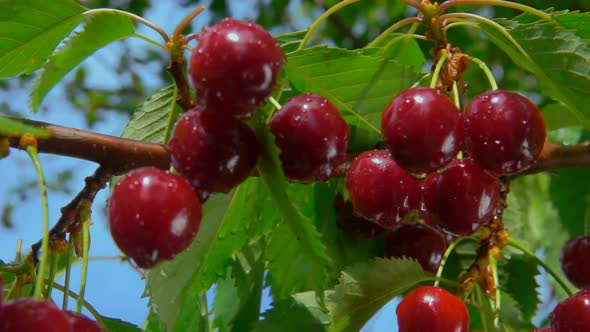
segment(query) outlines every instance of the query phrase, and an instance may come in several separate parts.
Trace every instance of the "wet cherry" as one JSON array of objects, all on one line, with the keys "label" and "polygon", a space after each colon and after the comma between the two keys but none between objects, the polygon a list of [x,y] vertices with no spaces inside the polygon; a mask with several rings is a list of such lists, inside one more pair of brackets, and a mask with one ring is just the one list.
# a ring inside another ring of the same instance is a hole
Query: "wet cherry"
[{"label": "wet cherry", "polygon": [[238,120],[215,112],[211,112],[200,107],[196,107],[181,116],[176,123],[169,145],[171,156],[171,162],[175,169],[186,177],[193,186],[200,191],[201,195],[206,197],[209,193],[220,192],[227,192],[240,183],[252,172],[261,149],[260,142],[250,127]]},{"label": "wet cherry", "polygon": [[468,332],[470,320],[467,308],[463,301],[454,295],[439,287],[425,286],[414,289],[409,292],[400,303],[396,310],[399,329],[399,332],[415,332],[419,331],[440,332]]},{"label": "wet cherry", "polygon": [[470,158],[452,161],[442,173],[430,173],[424,185],[424,198],[425,206],[434,222],[447,231],[456,235],[470,235],[478,229],[486,222],[494,216],[499,200],[499,179],[484,169]]},{"label": "wet cherry", "polygon": [[82,314],[71,311],[63,311],[70,324],[72,328],[72,332],[106,332],[106,330],[101,327],[97,322],[89,318]]},{"label": "wet cherry", "polygon": [[551,323],[551,328],[556,332],[585,332],[590,331],[590,289],[583,289],[569,298],[559,303],[550,315]]},{"label": "wet cherry", "polygon": [[412,211],[419,211],[421,198],[421,183],[399,166],[391,157],[388,151],[382,150],[372,150],[361,153],[353,160],[346,176],[346,187],[350,195],[350,199],[358,214],[368,219],[375,221],[384,227],[391,228],[403,219],[409,216]]},{"label": "wet cherry", "polygon": [[355,214],[353,204],[349,201],[345,201],[342,195],[339,194],[335,197],[333,205],[336,216],[336,221],[338,226],[343,232],[356,238],[367,239],[373,239],[386,231],[385,229],[378,224],[370,221]]},{"label": "wet cherry", "polygon": [[466,151],[488,169],[498,174],[511,174],[527,168],[534,163],[541,152],[546,138],[546,129],[544,120],[537,106],[525,97],[513,92],[501,90],[495,90],[478,95],[466,106],[465,113]]},{"label": "wet cherry", "polygon": [[155,168],[147,167],[134,170],[124,175],[112,190],[108,203],[108,216],[111,233],[115,242],[121,251],[133,259],[137,265],[143,268],[149,268],[161,260],[169,260],[190,245],[200,225],[202,213],[201,204],[192,186],[182,177]]},{"label": "wet cherry", "polygon": [[408,171],[415,173],[431,172],[443,166],[457,155],[461,149],[464,139],[462,114],[449,98],[438,90],[424,87],[419,87],[405,90],[393,98],[382,115],[382,132],[384,140],[397,163]]},{"label": "wet cherry", "polygon": [[439,230],[432,226],[419,224],[402,224],[395,228],[385,239],[386,250],[387,256],[412,258],[418,261],[424,270],[431,272],[436,273],[441,261],[447,247],[447,243],[445,235]]},{"label": "wet cherry", "polygon": [[275,87],[278,74],[286,60],[285,55],[273,37],[260,26],[255,23],[226,18],[214,25],[203,30],[197,37],[197,45],[190,59],[189,75],[197,94],[197,102],[213,111],[241,118],[249,118],[252,114],[270,95]]},{"label": "wet cherry", "polygon": [[54,332],[75,332],[64,314],[61,310],[52,303],[48,301],[36,301],[32,298],[20,298],[15,300],[4,303],[1,308],[0,332],[33,331]]},{"label": "wet cherry", "polygon": [[335,173],[335,169],[345,161],[348,142],[350,131],[348,125],[336,107],[324,97],[316,94],[307,93],[289,99],[282,107],[280,111],[275,113],[269,123],[270,129],[275,136],[275,140],[280,152],[280,157],[286,176],[291,179],[307,182],[316,181],[320,182],[328,180]]},{"label": "wet cherry", "polygon": [[578,236],[568,241],[562,249],[561,258],[561,266],[564,273],[569,280],[577,287],[583,289],[590,288],[590,265],[588,261],[590,257],[590,236]]}]

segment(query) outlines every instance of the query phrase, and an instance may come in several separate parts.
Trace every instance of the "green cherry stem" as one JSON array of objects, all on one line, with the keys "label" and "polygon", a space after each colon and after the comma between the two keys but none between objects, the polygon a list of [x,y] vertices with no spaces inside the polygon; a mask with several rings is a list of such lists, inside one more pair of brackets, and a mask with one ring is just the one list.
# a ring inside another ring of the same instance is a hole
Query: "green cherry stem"
[{"label": "green cherry stem", "polygon": [[116,9],[106,8],[97,8],[99,9],[94,9],[86,11],[81,15],[89,16],[106,13],[114,13],[128,17],[135,21],[145,25],[158,33],[163,39],[167,44],[170,40],[170,38],[163,29],[149,21],[139,16],[126,11]]},{"label": "green cherry stem", "polygon": [[83,205],[80,211],[80,218],[82,223],[83,241],[82,240],[83,248],[83,258],[81,276],[80,288],[79,295],[77,303],[76,312],[80,312],[83,306],[86,284],[87,276],[88,272],[89,242],[90,241],[89,236],[90,209],[88,204],[81,204]]},{"label": "green cherry stem", "polygon": [[[69,295],[69,290],[71,274],[71,266],[72,264],[71,259],[73,251],[73,247],[72,243],[73,239],[71,232],[69,235],[68,244],[66,250],[66,267],[65,272],[64,289],[65,289],[64,293],[68,293]],[[67,296],[63,296],[62,303],[62,310],[67,310],[69,297]]]},{"label": "green cherry stem", "polygon": [[282,106],[280,104],[275,98],[271,96],[269,99],[269,101],[272,105],[277,111],[281,110]]},{"label": "green cherry stem", "polygon": [[470,60],[476,63],[486,76],[492,90],[497,90],[498,86],[496,81],[491,71],[487,65],[481,60],[477,58],[471,56]]},{"label": "green cherry stem", "polygon": [[[532,60],[526,51],[522,47],[508,32],[503,26],[492,20],[478,15],[467,13],[452,13],[448,14],[440,15],[440,19],[447,22],[469,22],[464,19],[471,19],[476,20],[483,23],[491,26],[503,35],[507,39],[511,42],[516,49],[528,60],[532,62]],[[472,27],[476,28],[481,29],[477,24],[473,24]],[[464,26],[469,24],[463,23]]]},{"label": "green cherry stem", "polygon": [[49,252],[49,220],[48,203],[46,183],[38,156],[36,145],[29,145],[26,149],[29,156],[32,161],[39,180],[39,185],[41,194],[43,221],[43,233],[41,251],[42,249],[41,257],[38,268],[38,272],[33,295],[36,300],[41,300],[43,296],[43,288],[46,270],[47,268]]},{"label": "green cherry stem", "polygon": [[168,52],[168,50],[166,46],[160,43],[159,43],[152,39],[147,37],[140,34],[135,34],[135,33],[130,36],[136,38],[137,38],[142,40],[155,46],[160,48],[165,51]]},{"label": "green cherry stem", "polygon": [[520,4],[515,2],[500,0],[449,0],[442,4],[439,8],[439,13],[444,13],[448,9],[454,6],[463,5],[487,5],[494,6],[511,8],[517,10],[523,11],[539,17],[548,21],[553,21],[554,19],[552,16],[542,11],[526,5]]},{"label": "green cherry stem", "polygon": [[442,275],[444,268],[445,265],[450,255],[454,250],[457,246],[464,242],[471,240],[471,241],[478,242],[472,238],[468,237],[461,237],[451,243],[447,248],[443,256],[440,264],[437,270],[436,276],[436,280],[434,284],[435,287],[439,285],[439,281],[442,279]]},{"label": "green cherry stem", "polygon": [[495,299],[491,301],[491,305],[493,309],[494,315],[494,324],[497,331],[500,331],[500,321],[501,299],[501,294],[499,286],[498,267],[498,262],[495,257],[489,256],[490,265],[492,270],[492,274],[494,282],[495,294]]},{"label": "green cherry stem", "polygon": [[537,257],[536,255],[523,245],[516,240],[511,237],[508,241],[508,245],[513,247],[521,251],[528,256],[533,259],[536,263],[544,268],[546,272],[552,276],[556,282],[560,285],[567,295],[571,297],[573,294],[572,290],[568,287],[564,280],[554,271],[542,260]]},{"label": "green cherry stem", "polygon": [[195,17],[205,10],[205,6],[199,6],[199,7],[187,15],[177,26],[173,33],[172,38],[172,42],[176,42],[180,41],[182,32],[192,21]]},{"label": "green cherry stem", "polygon": [[297,50],[301,50],[305,48],[310,39],[312,35],[327,18],[341,9],[346,7],[352,4],[361,1],[359,0],[345,0],[338,3],[327,10],[323,14],[318,17],[315,22],[310,25],[308,29]]},{"label": "green cherry stem", "polygon": [[435,88],[439,78],[440,73],[444,64],[447,60],[447,56],[448,54],[445,50],[441,50],[440,52],[440,56],[432,76],[430,84],[430,88],[434,89]]},{"label": "green cherry stem", "polygon": [[460,98],[459,93],[457,81],[453,81],[452,89],[452,93],[453,101],[457,109],[461,110]]},{"label": "green cherry stem", "polygon": [[53,251],[51,251],[50,256],[50,267],[49,274],[47,282],[48,282],[46,292],[44,297],[49,299],[51,296],[52,290],[52,286],[55,280],[57,267],[57,253]]},{"label": "green cherry stem", "polygon": [[[82,299],[82,304],[83,306],[95,319],[98,323],[99,322],[103,327],[104,325],[102,317],[94,307],[86,301]],[[64,293],[64,297],[71,297],[77,300],[80,300],[81,296],[63,286],[59,285],[58,283],[54,283],[52,287]]]},{"label": "green cherry stem", "polygon": [[367,48],[376,47],[383,42],[386,38],[399,29],[404,26],[413,23],[422,23],[422,19],[418,17],[410,17],[401,20],[397,22],[384,31],[371,42],[366,46]]}]

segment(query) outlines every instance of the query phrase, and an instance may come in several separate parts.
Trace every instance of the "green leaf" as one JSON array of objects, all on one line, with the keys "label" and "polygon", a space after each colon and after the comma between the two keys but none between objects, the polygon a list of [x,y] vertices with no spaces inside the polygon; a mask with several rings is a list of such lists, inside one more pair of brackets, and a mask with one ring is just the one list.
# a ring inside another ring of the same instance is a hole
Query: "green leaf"
[{"label": "green leaf", "polygon": [[236,280],[230,276],[227,277],[218,282],[215,286],[215,295],[213,305],[211,312],[214,316],[213,327],[220,332],[224,332],[231,331],[231,328],[233,319],[237,314],[239,310],[239,296],[236,284]]},{"label": "green leaf", "polygon": [[534,327],[530,321],[524,318],[520,309],[519,304],[509,293],[501,292],[501,308],[500,313],[501,321],[501,330],[505,332],[527,332],[531,331]]},{"label": "green leaf", "polygon": [[138,332],[142,331],[140,328],[130,323],[123,321],[119,319],[106,317],[102,316],[101,319],[104,326],[108,331],[113,332]]},{"label": "green leaf", "polygon": [[127,138],[151,142],[166,143],[166,139],[170,134],[179,110],[175,100],[177,95],[176,86],[173,84],[158,91],[137,108],[123,132],[122,137]]},{"label": "green leaf", "polygon": [[535,278],[539,273],[536,262],[526,256],[514,254],[507,260],[505,260],[500,268],[500,275],[499,277],[501,289],[510,295],[516,302],[525,321],[530,322],[535,314],[538,306],[540,302],[537,291],[538,285]]},{"label": "green leaf", "polygon": [[584,234],[584,224],[590,200],[590,170],[586,169],[572,169],[570,170],[560,170],[558,174],[551,179],[550,191],[551,199],[557,208],[562,225],[566,228],[569,233],[569,237],[573,237]]},{"label": "green leaf", "polygon": [[330,320],[325,310],[317,302],[315,292],[310,291],[308,292],[293,294],[289,299],[273,302],[273,308],[267,311],[263,315],[263,320],[258,321],[252,332],[272,332],[276,331],[289,332],[299,332],[303,331],[310,332],[321,332],[326,331]]},{"label": "green leaf", "polygon": [[329,331],[359,331],[374,314],[393,298],[398,295],[421,282],[434,279],[425,273],[417,261],[397,258],[389,259],[377,258],[368,262],[356,264],[345,270],[340,278],[340,282],[328,298],[332,325]]},{"label": "green leaf", "polygon": [[515,62],[525,69],[534,73],[545,95],[557,101],[563,102],[586,128],[590,128],[590,111],[587,106],[587,101],[590,97],[590,91],[584,87],[590,85],[590,46],[587,40],[582,39],[573,31],[562,26],[557,22],[550,22],[540,21],[522,24],[516,21],[500,20],[499,22],[506,27],[507,31],[522,48],[530,58],[523,56],[515,46],[505,37],[489,26],[481,24],[480,28],[486,32],[492,41],[507,53]]},{"label": "green leaf", "polygon": [[33,135],[38,138],[48,138],[50,135],[49,131],[39,127],[29,126],[18,120],[5,117],[6,116],[0,116],[0,134],[8,136],[18,136],[23,135],[28,133]]},{"label": "green leaf", "polygon": [[56,47],[83,19],[82,12],[86,9],[73,0],[57,0],[53,1],[37,0],[2,0],[0,4],[0,54],[0,79],[10,78],[24,73],[28,74],[41,67]]},{"label": "green leaf", "polygon": [[134,24],[133,20],[120,14],[111,12],[97,15],[90,18],[86,23],[83,31],[74,35],[65,42],[60,49],[53,54],[45,64],[40,74],[36,79],[31,88],[31,108],[35,113],[38,109],[40,104],[49,91],[69,72],[86,58],[98,50],[112,42],[128,37],[134,33]]},{"label": "green leaf", "polygon": [[197,236],[190,247],[172,261],[159,264],[147,273],[147,291],[151,297],[150,305],[157,314],[167,331],[180,331],[195,330],[200,323],[196,313],[202,309],[199,302],[195,300],[217,280],[225,275],[228,266],[232,261],[232,256],[240,250],[247,242],[255,239],[269,232],[278,219],[269,201],[265,187],[258,178],[250,178],[229,194],[212,196],[204,206],[204,216]]},{"label": "green leaf", "polygon": [[571,127],[581,125],[579,121],[567,106],[561,103],[552,103],[547,105],[542,108],[542,114],[546,124],[547,130],[550,131],[566,127]]},{"label": "green leaf", "polygon": [[339,108],[348,121],[351,127],[351,136],[349,148],[353,150],[361,150],[370,148],[380,140],[380,115],[393,96],[404,88],[409,87],[418,80],[419,74],[409,65],[405,65],[384,56],[381,48],[374,48],[359,50],[349,50],[320,46],[289,53],[286,71],[291,85],[300,92],[314,92],[323,95]]}]

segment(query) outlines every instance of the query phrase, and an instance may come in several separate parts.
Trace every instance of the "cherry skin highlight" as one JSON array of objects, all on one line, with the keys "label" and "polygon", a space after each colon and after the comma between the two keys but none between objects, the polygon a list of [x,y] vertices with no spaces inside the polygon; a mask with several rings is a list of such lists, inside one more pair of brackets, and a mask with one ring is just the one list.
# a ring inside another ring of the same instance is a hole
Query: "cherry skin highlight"
[{"label": "cherry skin highlight", "polygon": [[590,289],[584,289],[571,296],[571,297],[559,303],[550,315],[551,327],[555,332],[585,332],[590,331]]},{"label": "cherry skin highlight", "polygon": [[101,327],[97,322],[89,318],[82,314],[71,311],[63,311],[70,324],[72,328],[72,332],[106,332],[106,330]]},{"label": "cherry skin highlight", "polygon": [[211,110],[244,119],[251,117],[252,113],[267,100],[275,87],[279,71],[286,62],[286,56],[272,36],[256,23],[227,18],[214,25],[203,30],[197,37],[197,45],[190,59],[189,76],[197,94],[197,102]]},{"label": "cherry skin highlight", "polygon": [[536,160],[540,154],[546,138],[546,129],[544,120],[537,106],[525,97],[513,92],[501,90],[495,90],[478,95],[466,106],[465,113],[466,151],[483,165],[487,169],[501,175],[516,173],[530,167]]},{"label": "cherry skin highlight", "polygon": [[432,221],[445,230],[455,235],[466,236],[473,233],[494,216],[499,202],[499,190],[500,184],[498,178],[484,169],[470,158],[455,160],[448,165],[443,173],[430,173],[424,185],[424,198],[425,206],[430,214]]},{"label": "cherry skin highlight", "polygon": [[400,258],[405,257],[414,259],[418,261],[424,270],[434,273],[436,273],[448,245],[444,234],[433,226],[418,224],[401,224],[392,231],[385,239],[386,252],[388,256],[396,257]]},{"label": "cherry skin highlight", "polygon": [[396,310],[399,329],[399,332],[415,332],[419,331],[440,332],[468,332],[470,320],[467,308],[463,301],[454,295],[439,287],[426,286],[417,288],[408,293],[400,303]]},{"label": "cherry skin highlight", "polygon": [[108,202],[108,217],[111,233],[115,242],[121,251],[133,259],[139,267],[150,268],[160,260],[171,260],[180,252],[190,245],[196,234],[200,225],[202,214],[201,204],[194,189],[183,177],[150,167],[145,167],[134,170],[124,175],[114,187]]},{"label": "cherry skin highlight", "polygon": [[336,107],[321,95],[306,93],[288,100],[279,111],[275,113],[269,123],[270,129],[275,137],[275,141],[279,149],[281,162],[286,175],[289,179],[307,182],[324,182],[333,176],[337,167],[345,161],[347,148],[350,132],[348,125]]},{"label": "cherry skin highlight", "polygon": [[590,236],[578,236],[568,241],[562,249],[561,260],[561,266],[564,273],[569,280],[577,287],[583,289],[590,288],[590,265],[588,261],[590,257]]},{"label": "cherry skin highlight", "polygon": [[32,298],[19,298],[15,300],[4,303],[0,309],[0,332],[34,331],[53,332],[75,332],[64,314],[61,310],[52,303],[48,301],[36,301]]},{"label": "cherry skin highlight", "polygon": [[424,87],[420,87],[405,90],[393,98],[382,115],[382,132],[384,140],[396,161],[400,166],[413,173],[425,173],[433,171],[443,166],[457,155],[461,149],[464,139],[462,114],[448,97],[438,90]]},{"label": "cherry skin highlight", "polygon": [[251,129],[246,124],[231,117],[196,107],[182,115],[177,121],[169,145],[171,156],[171,162],[175,169],[187,178],[192,185],[206,198],[209,193],[222,192],[227,192],[247,178],[254,168],[261,149],[260,141]]},{"label": "cherry skin highlight", "polygon": [[372,150],[363,152],[354,159],[346,175],[346,187],[350,195],[350,199],[357,213],[367,219],[375,221],[385,228],[392,228],[405,218],[409,216],[411,212],[419,210],[422,193],[421,183],[399,166],[391,157],[388,151],[382,150]]}]

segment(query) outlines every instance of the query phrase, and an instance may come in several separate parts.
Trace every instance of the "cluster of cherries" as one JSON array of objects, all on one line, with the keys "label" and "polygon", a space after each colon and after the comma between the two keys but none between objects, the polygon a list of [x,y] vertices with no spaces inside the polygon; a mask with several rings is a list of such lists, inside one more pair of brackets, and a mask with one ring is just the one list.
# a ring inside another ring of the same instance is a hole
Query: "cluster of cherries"
[{"label": "cluster of cherries", "polygon": [[83,315],[72,311],[62,311],[50,301],[36,301],[32,298],[20,298],[4,303],[2,301],[2,281],[0,278],[0,332],[36,331],[53,332],[106,332],[98,323]]},{"label": "cluster of cherries", "polygon": [[382,115],[382,134],[387,150],[372,150],[361,153],[353,160],[346,176],[346,185],[353,206],[357,214],[391,231],[385,241],[389,255],[398,257],[405,256],[417,259],[425,270],[435,272],[450,241],[456,237],[471,235],[496,214],[500,196],[500,176],[517,173],[531,166],[540,154],[546,138],[545,123],[538,108],[528,99],[516,93],[500,90],[490,91],[474,97],[462,113],[448,97],[437,89],[418,87],[405,90],[393,98]]}]

